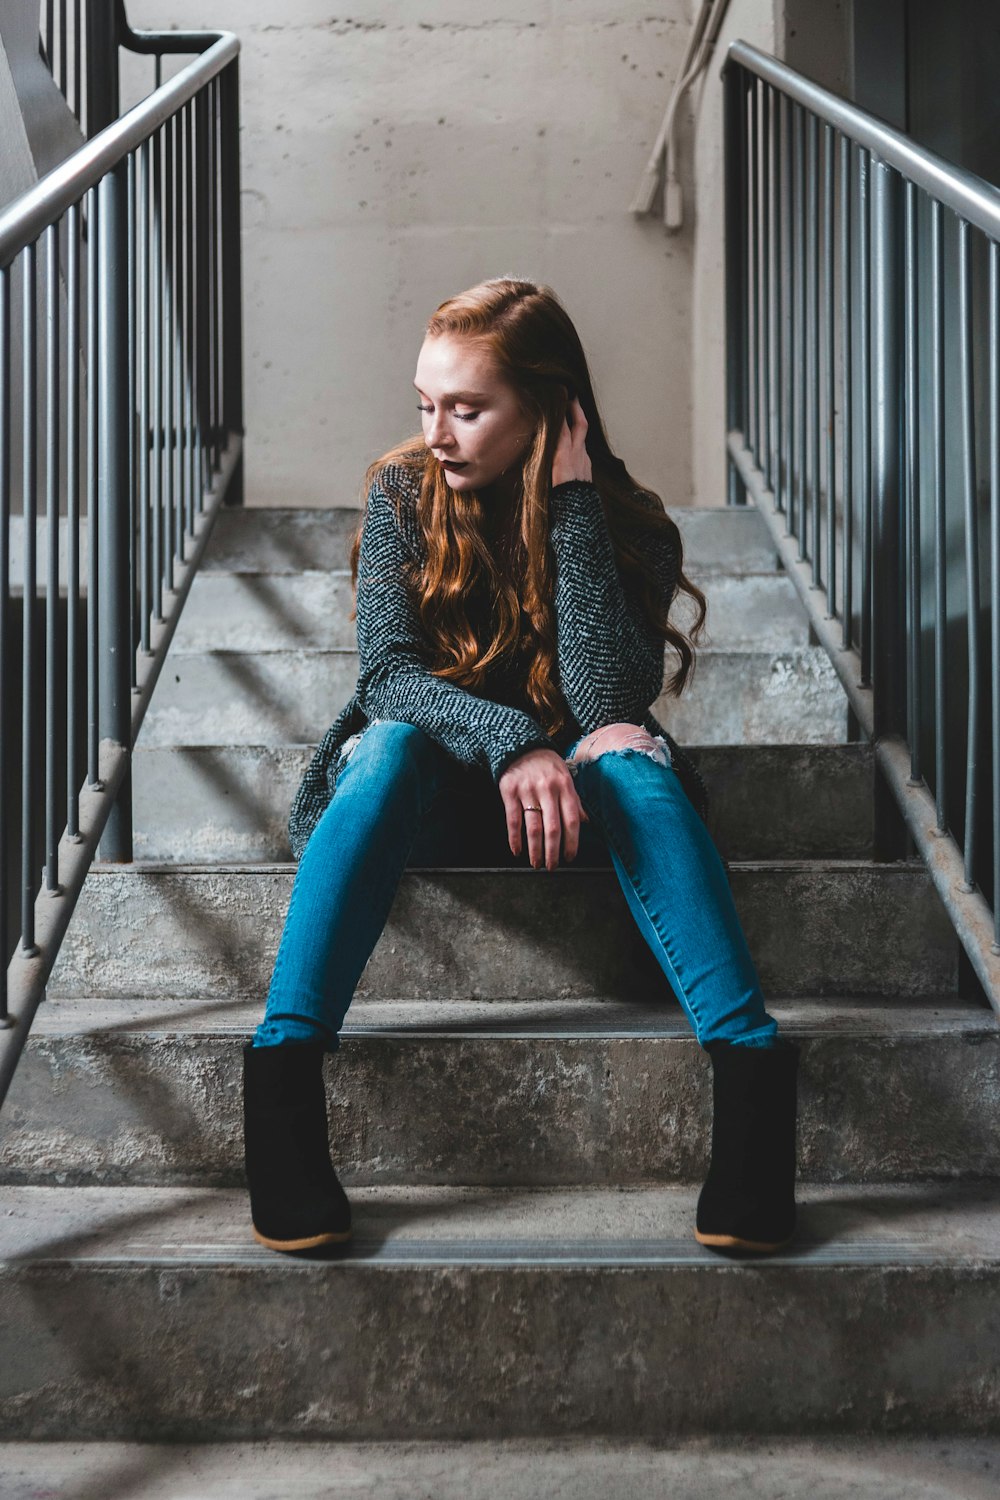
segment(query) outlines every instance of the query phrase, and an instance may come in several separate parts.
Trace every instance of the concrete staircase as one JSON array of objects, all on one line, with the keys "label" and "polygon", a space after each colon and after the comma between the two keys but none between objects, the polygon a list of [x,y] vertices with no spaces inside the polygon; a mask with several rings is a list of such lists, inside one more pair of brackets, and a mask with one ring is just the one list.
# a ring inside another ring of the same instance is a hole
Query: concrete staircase
[{"label": "concrete staircase", "polygon": [[995,1431],[1000,1401],[1000,1044],[992,1010],[958,998],[958,943],[922,866],[871,862],[872,754],[847,740],[847,703],[752,510],[680,512],[688,571],[708,592],[712,638],[684,700],[654,709],[696,756],[713,792],[713,826],[772,1011],[801,1044],[799,1237],[787,1254],[751,1262],[720,1258],[693,1241],[694,1208],[710,1142],[710,1068],[631,919],[611,869],[409,871],[361,985],[329,1076],[333,1154],[355,1205],[356,1241],[339,1260],[281,1258],[252,1242],[241,1176],[240,1047],[259,1017],[294,873],[284,833],[289,803],[314,743],[351,691],[356,674],[346,553],[356,511],[234,511],[222,513],[135,751],[136,865],[92,871],[0,1124],[2,1367],[0,1417],[7,1438],[475,1438],[747,1433]]}]

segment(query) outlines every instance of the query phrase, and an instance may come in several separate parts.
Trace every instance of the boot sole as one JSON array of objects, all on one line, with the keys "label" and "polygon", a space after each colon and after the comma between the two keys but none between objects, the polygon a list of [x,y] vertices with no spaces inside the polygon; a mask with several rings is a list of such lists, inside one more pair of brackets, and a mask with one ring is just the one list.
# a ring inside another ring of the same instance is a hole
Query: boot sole
[{"label": "boot sole", "polygon": [[352,1230],[342,1232],[326,1232],[316,1235],[290,1240],[279,1240],[262,1235],[254,1226],[252,1230],[255,1240],[267,1248],[280,1251],[293,1251],[317,1248],[326,1244],[341,1243],[351,1239]]},{"label": "boot sole", "polygon": [[791,1235],[777,1242],[763,1242],[746,1239],[732,1235],[704,1233],[696,1229],[694,1233],[697,1241],[702,1244],[714,1248],[743,1249],[761,1252],[772,1252],[783,1248],[791,1242]]}]

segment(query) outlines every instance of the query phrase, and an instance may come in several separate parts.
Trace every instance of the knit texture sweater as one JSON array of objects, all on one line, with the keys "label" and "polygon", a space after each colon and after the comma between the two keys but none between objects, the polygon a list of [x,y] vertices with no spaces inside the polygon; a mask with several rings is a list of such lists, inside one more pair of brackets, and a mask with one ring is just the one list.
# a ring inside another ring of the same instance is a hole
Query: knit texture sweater
[{"label": "knit texture sweater", "polygon": [[[560,687],[573,721],[550,738],[507,681],[503,702],[435,676],[429,669],[430,648],[402,572],[407,562],[424,563],[427,548],[415,514],[419,480],[398,465],[385,465],[376,475],[369,492],[358,561],[356,615],[359,673],[354,693],[318,745],[295,795],[288,820],[289,843],[297,860],[332,797],[345,758],[338,754],[348,738],[375,720],[397,720],[419,726],[462,765],[484,769],[496,784],[509,763],[533,747],[565,751],[573,740],[611,722],[632,722],[665,739],[674,767],[691,802],[707,822],[709,796],[698,771],[648,709],[661,690],[664,676],[664,640],[649,624],[641,605],[621,582],[599,492],[591,482],[571,479],[550,490],[550,536],[555,562],[554,602]],[[668,608],[675,592],[679,558],[669,534],[646,532],[648,556]],[[499,684],[505,681],[501,671],[487,681]]]}]

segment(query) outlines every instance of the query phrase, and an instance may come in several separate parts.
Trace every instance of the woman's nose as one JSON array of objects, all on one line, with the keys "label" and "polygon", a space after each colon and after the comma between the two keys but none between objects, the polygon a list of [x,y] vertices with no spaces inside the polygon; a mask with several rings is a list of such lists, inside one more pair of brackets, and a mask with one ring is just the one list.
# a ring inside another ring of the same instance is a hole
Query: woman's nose
[{"label": "woman's nose", "polygon": [[449,435],[443,414],[437,413],[430,418],[426,439],[427,445],[431,447],[440,446],[447,446],[449,441]]}]

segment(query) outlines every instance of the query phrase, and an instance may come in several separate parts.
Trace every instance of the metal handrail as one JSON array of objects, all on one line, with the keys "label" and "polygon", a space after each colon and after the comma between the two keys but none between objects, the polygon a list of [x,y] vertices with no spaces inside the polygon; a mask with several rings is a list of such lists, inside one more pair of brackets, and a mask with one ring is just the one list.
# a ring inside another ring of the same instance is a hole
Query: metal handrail
[{"label": "metal handrail", "polygon": [[[21,937],[8,966],[0,971],[0,1103],[6,1092],[93,857],[117,861],[132,859],[131,750],[219,506],[242,500],[242,374],[238,40],[229,33],[129,34],[144,51],[196,49],[198,57],[0,213],[0,704],[0,788],[12,781],[20,755]],[[11,712],[17,599],[10,582],[13,437],[22,443],[21,719]],[[14,799],[0,798],[0,953],[8,953],[7,848],[16,842]],[[38,590],[39,496],[45,495],[48,560],[45,588]],[[66,642],[65,742],[55,684],[58,651]],[[59,535],[66,524],[66,597],[61,600]],[[34,865],[43,832],[45,856],[40,889]],[[64,796],[56,790],[60,756],[67,762]],[[85,589],[81,587],[83,539],[89,551]],[[76,681],[86,683],[85,723]],[[44,600],[44,633],[36,608]]]},{"label": "metal handrail", "polygon": [[[818,638],[831,657],[862,731],[873,741],[876,761],[875,858],[903,858],[909,836],[923,859],[988,1000],[1000,1012],[1000,452],[1000,192],[743,42],[735,42],[725,62],[727,409],[730,502],[750,496],[761,511]],[[953,795],[949,775],[947,686],[961,667],[969,674],[963,797]],[[991,545],[988,602],[981,599],[976,405],[988,443]],[[948,634],[948,604],[956,574],[965,600],[966,652]],[[992,717],[987,734],[979,706],[989,691],[981,644],[990,616]],[[980,850],[981,804],[992,793],[992,860]],[[975,307],[973,256],[983,263],[986,311]],[[985,330],[985,376],[978,377],[974,341]],[[923,776],[923,752],[932,744],[933,792]],[[948,288],[943,274],[949,247],[956,276]],[[923,650],[923,635],[933,633],[933,662]],[[949,435],[958,449],[957,459],[945,450]],[[949,547],[948,523],[960,539]],[[989,744],[984,768],[979,739]]]}]

